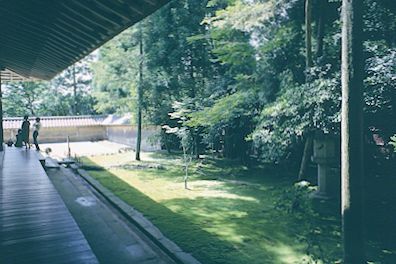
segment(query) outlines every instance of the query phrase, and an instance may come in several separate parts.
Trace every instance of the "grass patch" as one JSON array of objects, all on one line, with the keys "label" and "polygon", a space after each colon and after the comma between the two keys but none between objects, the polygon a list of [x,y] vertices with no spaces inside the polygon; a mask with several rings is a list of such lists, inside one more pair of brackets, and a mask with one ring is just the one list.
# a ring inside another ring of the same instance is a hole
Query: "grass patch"
[{"label": "grass patch", "polygon": [[[191,190],[184,190],[180,155],[169,156],[157,154],[147,157],[143,163],[160,164],[164,169],[154,169],[149,167],[142,169],[128,169],[139,163],[133,162],[130,153],[113,155],[83,158],[83,162],[87,166],[88,172],[102,184],[126,202],[141,212],[160,229],[163,233],[186,251],[191,253],[203,263],[232,263],[238,264],[249,263],[314,263],[313,259],[322,260],[316,263],[336,263],[341,257],[340,221],[337,211],[338,205],[330,203],[318,203],[313,205],[316,210],[309,210],[304,207],[292,212],[288,211],[292,202],[290,177],[271,167],[248,168],[226,160],[209,159],[193,164],[190,185]],[[286,205],[282,208],[276,207],[279,203]],[[98,165],[106,169],[98,170]]]}]

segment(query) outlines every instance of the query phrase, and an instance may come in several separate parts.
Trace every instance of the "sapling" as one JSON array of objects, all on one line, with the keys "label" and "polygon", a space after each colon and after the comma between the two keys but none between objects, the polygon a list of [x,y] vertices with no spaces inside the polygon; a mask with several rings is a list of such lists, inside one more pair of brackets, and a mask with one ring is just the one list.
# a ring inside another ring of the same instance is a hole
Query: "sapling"
[{"label": "sapling", "polygon": [[184,169],[185,167],[184,183],[185,189],[189,189],[188,186],[188,177],[189,179],[188,170],[190,165],[192,161],[193,153],[193,138],[190,131],[184,127],[180,129],[179,130],[177,134],[180,139],[181,139],[181,144],[183,151]]},{"label": "sapling", "polygon": [[178,138],[179,136],[181,146],[183,151],[183,164],[185,174],[184,175],[184,185],[185,189],[190,189],[188,188],[189,170],[189,166],[191,165],[193,157],[194,152],[193,154],[194,139],[192,136],[190,129],[186,127],[182,127],[180,128],[178,127],[172,128],[166,125],[162,127],[165,129],[166,133],[170,133],[175,134]]}]

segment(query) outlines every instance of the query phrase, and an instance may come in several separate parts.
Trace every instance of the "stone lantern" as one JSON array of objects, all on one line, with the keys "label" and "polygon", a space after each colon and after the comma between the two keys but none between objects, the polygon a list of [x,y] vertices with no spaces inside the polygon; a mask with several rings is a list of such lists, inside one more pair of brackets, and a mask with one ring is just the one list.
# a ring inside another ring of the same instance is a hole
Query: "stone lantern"
[{"label": "stone lantern", "polygon": [[327,134],[321,133],[317,133],[314,138],[313,151],[312,161],[317,164],[318,184],[318,190],[312,194],[313,198],[328,199],[340,199],[340,184],[341,180],[340,169],[340,140],[338,136]]}]

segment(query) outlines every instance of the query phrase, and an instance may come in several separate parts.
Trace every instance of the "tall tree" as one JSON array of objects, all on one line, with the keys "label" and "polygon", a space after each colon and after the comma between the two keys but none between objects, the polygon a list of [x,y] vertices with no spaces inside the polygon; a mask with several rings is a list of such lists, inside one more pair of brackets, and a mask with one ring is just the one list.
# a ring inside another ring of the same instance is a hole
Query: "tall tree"
[{"label": "tall tree", "polygon": [[112,114],[117,113],[121,114],[128,113],[136,109],[137,98],[136,97],[137,87],[139,80],[139,45],[137,36],[138,34],[137,25],[127,30],[103,46],[99,52],[97,61],[93,63],[93,69],[94,75],[93,82],[94,96],[97,102],[94,108],[100,113]]},{"label": "tall tree", "polygon": [[309,71],[312,66],[312,15],[312,0],[305,0],[305,33],[306,53],[306,82],[309,82]]},{"label": "tall tree", "polygon": [[78,115],[79,111],[78,95],[77,78],[76,67],[75,63],[72,67],[72,76],[73,84],[72,82],[73,90],[74,105],[73,110],[75,115]]},{"label": "tall tree", "polygon": [[[2,88],[2,84],[1,73],[0,75],[0,151],[3,151],[4,133],[3,135],[3,103]],[[0,65],[0,67],[0,72],[2,69]]]},{"label": "tall tree", "polygon": [[[309,87],[311,80],[311,74],[310,72],[313,65],[312,52],[312,0],[305,0],[305,39],[306,59],[305,57],[306,62],[305,67],[305,82]],[[311,131],[306,131],[306,137],[304,147],[298,178],[300,180],[305,176],[306,172],[313,146],[313,136],[311,135]]]},{"label": "tall tree", "polygon": [[51,83],[53,90],[61,97],[69,94],[69,98],[64,98],[64,100],[67,100],[70,105],[69,114],[74,115],[91,114],[93,111],[92,102],[93,104],[92,95],[92,73],[91,64],[94,60],[95,55],[90,55],[71,66],[57,76]]},{"label": "tall tree", "polygon": [[342,164],[341,168],[342,178],[342,220],[343,234],[344,256],[344,264],[350,264],[365,263],[363,232],[363,217],[362,213],[363,201],[363,180],[364,176],[363,163],[363,74],[364,67],[363,61],[363,22],[362,18],[363,6],[363,1],[357,0],[343,0],[342,5],[342,79],[342,107],[341,126]]},{"label": "tall tree", "polygon": [[142,123],[143,91],[143,77],[144,59],[143,42],[143,38],[142,25],[140,25],[138,30],[139,30],[138,36],[139,46],[139,82],[137,86],[137,131],[136,150],[136,154],[135,159],[139,161],[140,161],[141,140],[142,138]]},{"label": "tall tree", "polygon": [[323,55],[324,41],[325,29],[326,9],[328,8],[327,4],[327,0],[318,0],[317,9],[317,23],[316,21],[317,27],[317,36],[316,55],[316,59],[319,60]]}]

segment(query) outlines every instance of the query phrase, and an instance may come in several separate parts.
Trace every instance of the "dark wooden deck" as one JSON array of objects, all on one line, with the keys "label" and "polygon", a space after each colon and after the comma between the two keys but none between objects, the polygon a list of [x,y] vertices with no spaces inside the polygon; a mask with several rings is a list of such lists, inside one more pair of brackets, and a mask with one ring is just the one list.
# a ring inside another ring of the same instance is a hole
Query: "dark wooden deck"
[{"label": "dark wooden deck", "polygon": [[99,263],[79,228],[39,162],[34,151],[28,151],[24,149],[6,148],[3,164],[0,170],[0,263],[77,263]]}]

